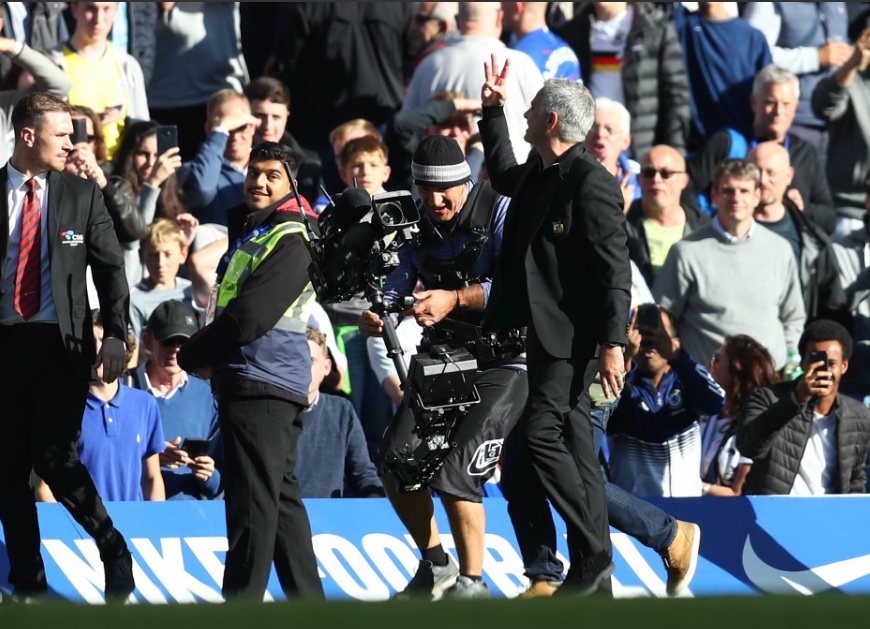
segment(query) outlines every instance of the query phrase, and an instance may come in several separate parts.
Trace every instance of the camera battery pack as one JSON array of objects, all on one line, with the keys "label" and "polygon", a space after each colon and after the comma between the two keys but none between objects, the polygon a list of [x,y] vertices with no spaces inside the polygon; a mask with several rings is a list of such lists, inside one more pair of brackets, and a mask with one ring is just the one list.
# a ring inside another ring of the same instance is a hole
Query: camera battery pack
[{"label": "camera battery pack", "polygon": [[409,372],[409,380],[425,405],[429,407],[474,400],[474,385],[477,369],[477,362],[474,356],[465,350],[450,350],[443,353],[434,352],[427,354],[419,354],[412,357]]}]

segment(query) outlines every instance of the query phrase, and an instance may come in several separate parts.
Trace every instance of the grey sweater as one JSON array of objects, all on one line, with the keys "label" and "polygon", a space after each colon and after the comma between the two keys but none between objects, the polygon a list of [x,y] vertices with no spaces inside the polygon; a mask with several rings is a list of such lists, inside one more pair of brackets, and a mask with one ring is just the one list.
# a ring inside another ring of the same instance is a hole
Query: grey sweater
[{"label": "grey sweater", "polygon": [[805,321],[805,310],[793,252],[785,240],[759,224],[754,225],[750,236],[732,244],[717,233],[711,224],[690,235],[672,247],[653,287],[653,294],[658,304],[671,315],[685,350],[703,365],[729,335],[746,334],[763,344],[770,352],[777,369],[785,365],[788,349],[796,349]]}]

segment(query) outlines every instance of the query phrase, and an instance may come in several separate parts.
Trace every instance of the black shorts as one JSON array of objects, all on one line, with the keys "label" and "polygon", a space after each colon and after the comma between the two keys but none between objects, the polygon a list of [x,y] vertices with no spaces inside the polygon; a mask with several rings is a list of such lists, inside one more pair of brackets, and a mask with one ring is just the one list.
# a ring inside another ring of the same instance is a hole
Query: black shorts
[{"label": "black shorts", "polygon": [[[528,382],[525,370],[512,367],[499,367],[478,372],[475,382],[481,401],[471,406],[467,415],[459,420],[451,438],[457,445],[448,455],[428,485],[440,493],[446,493],[471,502],[481,502],[484,494],[482,486],[494,473],[499,462],[504,439],[516,423],[523,412],[528,392]],[[395,457],[405,459],[410,452],[416,458],[429,452],[427,446],[414,434],[415,420],[406,400],[399,409],[385,432],[377,459],[379,473],[384,476],[384,463]]]}]

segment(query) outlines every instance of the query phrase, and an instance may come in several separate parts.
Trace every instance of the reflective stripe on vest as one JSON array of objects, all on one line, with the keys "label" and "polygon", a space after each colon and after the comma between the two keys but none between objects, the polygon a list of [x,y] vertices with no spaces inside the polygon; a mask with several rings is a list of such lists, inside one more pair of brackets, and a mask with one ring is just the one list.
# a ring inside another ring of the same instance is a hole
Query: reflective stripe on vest
[{"label": "reflective stripe on vest", "polygon": [[[274,228],[263,234],[246,242],[235,251],[231,257],[218,291],[216,306],[216,317],[231,300],[238,296],[241,287],[270,253],[282,237],[300,235],[308,244],[308,237],[304,227],[296,222],[278,223]],[[292,332],[305,333],[310,313],[311,305],[315,298],[315,293],[309,281],[298,297],[285,312],[273,328]]]}]

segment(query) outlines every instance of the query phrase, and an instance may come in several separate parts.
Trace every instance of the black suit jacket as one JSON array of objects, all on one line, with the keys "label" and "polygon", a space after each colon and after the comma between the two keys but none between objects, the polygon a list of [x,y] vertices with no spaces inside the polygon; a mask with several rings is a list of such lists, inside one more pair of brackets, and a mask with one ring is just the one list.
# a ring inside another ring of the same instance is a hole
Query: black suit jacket
[{"label": "black suit jacket", "polygon": [[[494,329],[531,323],[545,350],[554,357],[586,359],[594,356],[598,343],[626,343],[630,304],[631,272],[622,207],[623,197],[616,179],[595,161],[579,143],[559,158],[558,176],[549,176],[541,182],[541,159],[535,154],[523,165],[516,165],[502,108],[486,108],[479,126],[486,151],[486,162],[490,179],[497,192],[513,198],[507,214],[502,252],[487,308],[486,323]],[[527,299],[528,307],[521,307],[516,301]]]},{"label": "black suit jacket", "polygon": [[[94,183],[66,173],[48,172],[48,195],[47,228],[52,293],[63,343],[78,373],[89,378],[96,355],[86,284],[86,267],[90,265],[100,304],[105,336],[126,340],[129,314],[129,289],[124,271],[123,254],[100,190]],[[9,227],[6,187],[8,180],[7,166],[0,169],[2,189],[0,196],[0,274],[5,274]]]}]

